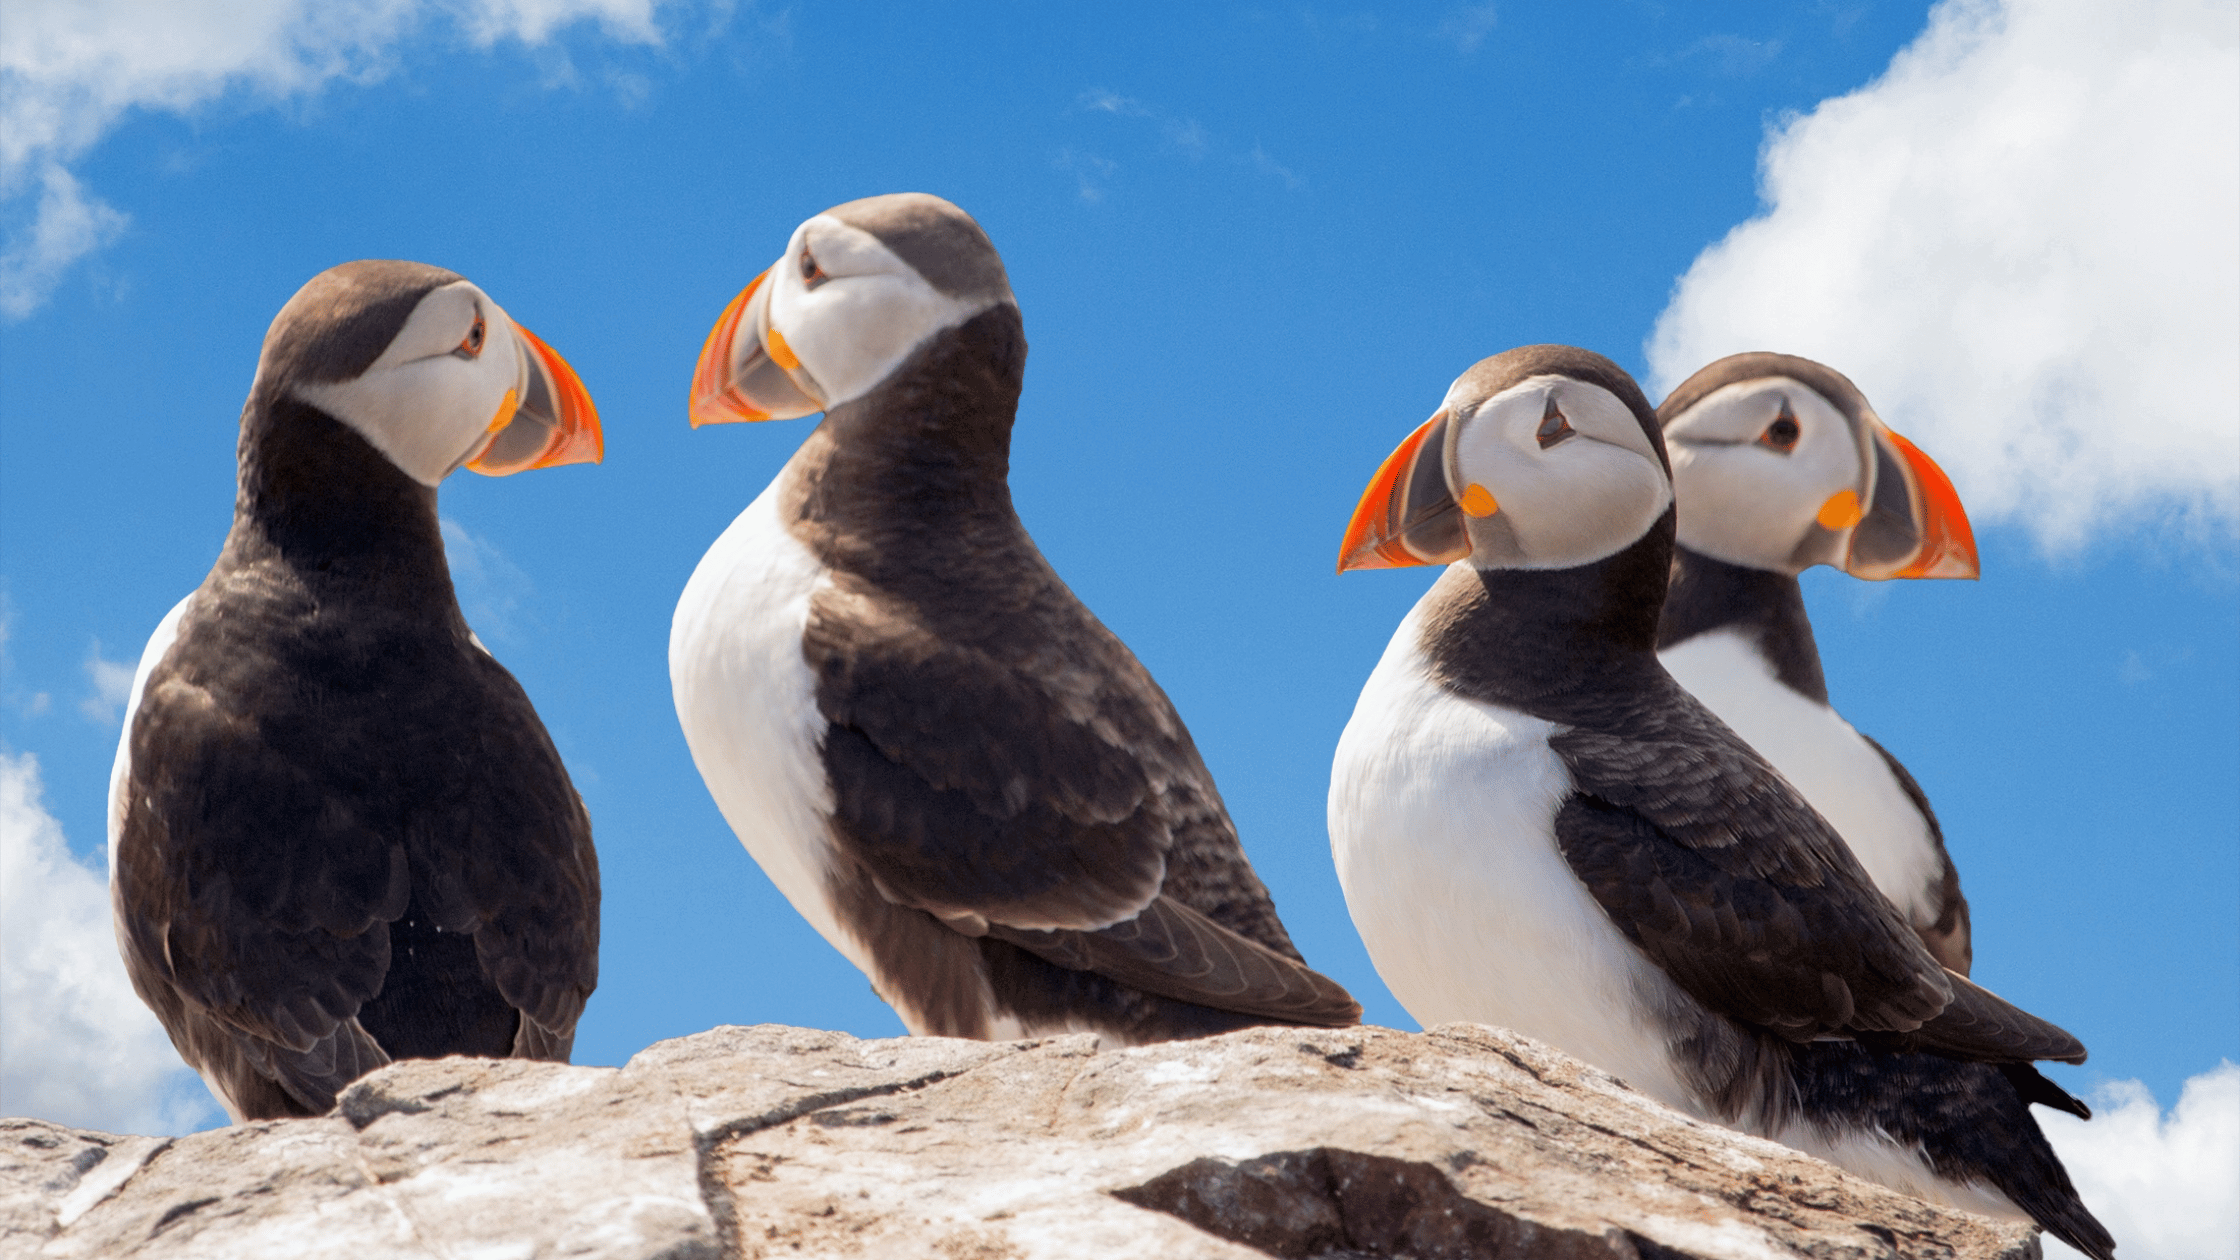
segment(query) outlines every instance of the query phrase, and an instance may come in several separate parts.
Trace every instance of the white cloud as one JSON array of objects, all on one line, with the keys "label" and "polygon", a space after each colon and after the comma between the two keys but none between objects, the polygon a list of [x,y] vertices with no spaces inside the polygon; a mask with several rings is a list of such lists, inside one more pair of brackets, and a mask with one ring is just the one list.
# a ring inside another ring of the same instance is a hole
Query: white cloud
[{"label": "white cloud", "polygon": [[19,320],[37,308],[71,264],[114,239],[129,222],[128,217],[97,199],[87,197],[77,179],[58,162],[44,162],[39,179],[41,189],[30,227],[16,236],[0,254],[0,314]]},{"label": "white cloud", "polygon": [[612,37],[630,42],[654,44],[662,38],[653,13],[658,0],[464,0],[447,6],[456,11],[477,45],[486,46],[510,37],[531,44],[544,43],[556,30],[581,20],[595,20]]},{"label": "white cloud", "polygon": [[1892,425],[1918,440],[1953,476],[1974,517],[2020,523],[2050,549],[2068,549],[2106,526],[2166,521],[2202,539],[2240,533],[2240,155],[2240,32],[2230,0],[1942,0],[1923,34],[1871,85],[1774,126],[1761,156],[1763,212],[1702,253],[1679,283],[1647,346],[1656,383],[1666,389],[1714,357],[1766,348],[1819,358],[1853,376]]},{"label": "white cloud", "polygon": [[592,20],[611,38],[645,45],[660,42],[654,0],[10,0],[0,35],[0,199],[13,229],[0,256],[0,313],[19,319],[41,302],[70,264],[121,232],[126,217],[84,190],[68,168],[134,109],[182,113],[234,91],[278,101],[315,92],[332,80],[369,82],[386,74],[391,47],[430,19],[449,18],[471,44],[484,49],[509,38],[533,46],[545,44],[561,27]]},{"label": "white cloud", "polygon": [[152,1014],[134,995],[115,947],[105,879],[72,857],[59,824],[44,808],[36,758],[0,752],[0,1114],[33,1116],[73,1126],[134,1133],[173,1133],[191,1130],[215,1117],[215,1106],[197,1077],[183,1065]]},{"label": "white cloud", "polygon": [[[2186,1082],[2177,1106],[2166,1118],[2142,1083],[2128,1080],[2101,1086],[2093,1099],[2096,1115],[2090,1123],[2040,1108],[2035,1112],[2087,1204],[2115,1236],[2122,1260],[2233,1260],[2240,1255],[2240,1065],[2227,1062]],[[2074,1260],[2080,1254],[2048,1236],[2043,1240],[2048,1260]]]},{"label": "white cloud", "polygon": [[84,665],[92,691],[80,702],[80,711],[91,720],[106,725],[114,725],[119,722],[123,706],[129,698],[136,670],[137,661],[112,661],[102,657],[100,643],[96,639],[91,645]]}]

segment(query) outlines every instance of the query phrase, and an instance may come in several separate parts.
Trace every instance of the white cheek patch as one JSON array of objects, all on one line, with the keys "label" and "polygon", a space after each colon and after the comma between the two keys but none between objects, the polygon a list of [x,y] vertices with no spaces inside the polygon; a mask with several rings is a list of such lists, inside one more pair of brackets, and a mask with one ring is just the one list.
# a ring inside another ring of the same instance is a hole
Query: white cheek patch
[{"label": "white cheek patch", "polygon": [[[435,487],[482,443],[508,389],[515,387],[519,369],[507,316],[472,286],[460,281],[431,293],[413,313],[387,349],[362,375],[350,381],[299,385],[297,397],[346,423],[416,481]],[[471,326],[478,300],[486,322],[485,354],[470,360],[451,353]]]},{"label": "white cheek patch", "polygon": [[[1575,568],[1613,555],[1640,539],[1671,504],[1671,489],[1648,438],[1630,408],[1604,389],[1567,378],[1537,376],[1490,399],[1464,422],[1457,436],[1453,455],[1457,485],[1481,484],[1493,497],[1518,552],[1509,567],[1540,569]],[[1544,449],[1537,436],[1551,394],[1575,433]]]},{"label": "white cheek patch", "polygon": [[[899,269],[906,271],[913,270],[872,234],[828,215],[821,214],[804,221],[789,240],[789,253],[797,246],[806,244],[827,276],[860,275]],[[796,268],[795,279],[800,279]]]},{"label": "white cheek patch", "polygon": [[1640,539],[1671,504],[1670,488],[1659,466],[1648,457],[1589,439],[1576,439],[1562,444],[1577,450],[1549,452],[1548,471],[1556,475],[1532,479],[1501,505],[1511,516],[1510,525],[1523,551],[1525,568],[1550,569],[1578,567],[1613,555]]},{"label": "white cheek patch", "polygon": [[494,305],[472,282],[462,280],[434,289],[424,296],[369,371],[450,352],[464,338],[477,313]]},{"label": "white cheek patch", "polygon": [[[771,323],[822,390],[828,410],[871,391],[931,336],[968,320],[1002,299],[956,299],[940,292],[871,234],[826,216],[817,216],[799,228],[775,274],[770,310]],[[807,288],[800,275],[799,253],[804,241],[828,278],[814,289]]]},{"label": "white cheek patch", "polygon": [[[1801,568],[1793,559],[1827,499],[1848,488],[1865,496],[1858,433],[1841,412],[1814,390],[1789,378],[1768,378],[1729,385],[1713,393],[1665,427],[1678,499],[1679,538],[1684,545],[1714,558],[1749,567],[1788,572]],[[1786,455],[1757,441],[1778,415],[1785,401],[1799,426],[1799,441]]]}]

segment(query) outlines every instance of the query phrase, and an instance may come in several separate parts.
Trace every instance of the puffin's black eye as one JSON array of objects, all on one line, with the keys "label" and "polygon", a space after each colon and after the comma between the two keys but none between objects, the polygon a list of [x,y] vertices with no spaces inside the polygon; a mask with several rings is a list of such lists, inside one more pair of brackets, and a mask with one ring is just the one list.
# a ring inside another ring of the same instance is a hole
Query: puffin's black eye
[{"label": "puffin's black eye", "polygon": [[486,338],[486,324],[484,318],[478,314],[470,329],[454,352],[466,358],[478,357],[484,346]]},{"label": "puffin's black eye", "polygon": [[1801,429],[1786,399],[1784,399],[1776,419],[1771,422],[1759,439],[1760,444],[1785,454],[1793,450],[1801,435]]},{"label": "puffin's black eye", "polygon": [[1543,416],[1536,433],[1537,440],[1542,449],[1547,449],[1569,438],[1576,432],[1558,407],[1552,394],[1547,401]]},{"label": "puffin's black eye", "polygon": [[813,290],[831,278],[826,275],[811,253],[804,247],[800,259],[800,273],[805,289]]}]

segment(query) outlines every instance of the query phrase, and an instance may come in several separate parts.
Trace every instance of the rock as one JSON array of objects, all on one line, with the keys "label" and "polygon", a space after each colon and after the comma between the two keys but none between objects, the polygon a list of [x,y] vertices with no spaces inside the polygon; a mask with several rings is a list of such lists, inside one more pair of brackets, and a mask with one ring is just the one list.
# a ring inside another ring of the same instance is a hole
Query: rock
[{"label": "rock", "polygon": [[1199,1260],[1536,1257],[1589,1259],[2035,1260],[2033,1230],[1918,1202],[1785,1148],[1688,1119],[1531,1040],[1481,1025],[1450,1025],[1428,1031],[1257,1029],[1201,1041],[1100,1053],[1088,1036],[999,1044],[926,1038],[870,1041],[786,1027],[724,1028],[650,1047],[621,1070],[462,1058],[394,1063],[353,1085],[329,1117],[256,1123],[174,1139],[111,1137],[24,1119],[0,1122],[0,1253],[10,1257],[433,1257],[520,1258],[934,1257],[940,1260],[1135,1257]]}]

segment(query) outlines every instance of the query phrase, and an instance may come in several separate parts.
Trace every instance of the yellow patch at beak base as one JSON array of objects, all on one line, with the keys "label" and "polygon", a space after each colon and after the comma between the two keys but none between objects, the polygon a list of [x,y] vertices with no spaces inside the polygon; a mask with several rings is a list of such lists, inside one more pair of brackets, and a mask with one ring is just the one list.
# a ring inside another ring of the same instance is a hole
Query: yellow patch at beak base
[{"label": "yellow patch at beak base", "polygon": [[799,369],[800,361],[777,329],[773,327],[767,331],[766,346],[770,359],[780,367],[790,372]]},{"label": "yellow patch at beak base", "polygon": [[495,433],[511,422],[519,407],[518,391],[509,387],[501,401],[500,405],[486,429],[487,433]]},{"label": "yellow patch at beak base", "polygon": [[1833,531],[1849,528],[1863,518],[1863,508],[1855,492],[1849,489],[1838,492],[1825,501],[1816,514],[1816,522],[1824,528]]},{"label": "yellow patch at beak base", "polygon": [[1469,515],[1476,518],[1482,518],[1495,514],[1498,510],[1498,503],[1495,497],[1480,484],[1471,483],[1459,498],[1459,506]]}]

